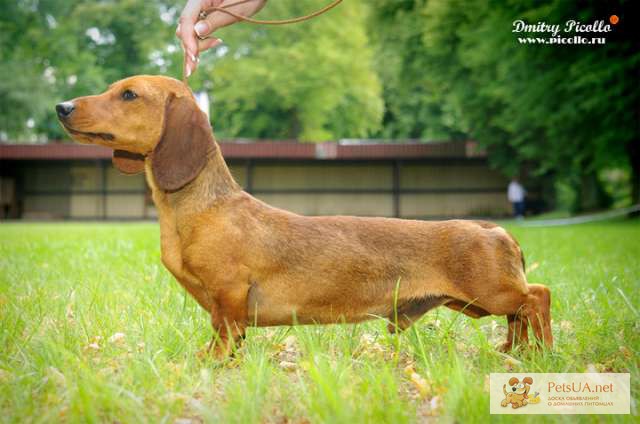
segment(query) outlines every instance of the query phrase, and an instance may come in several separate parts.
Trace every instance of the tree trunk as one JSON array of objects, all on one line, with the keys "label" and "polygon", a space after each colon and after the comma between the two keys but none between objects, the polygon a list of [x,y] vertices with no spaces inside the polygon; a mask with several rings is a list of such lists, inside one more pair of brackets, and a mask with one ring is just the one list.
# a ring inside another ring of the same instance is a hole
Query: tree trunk
[{"label": "tree trunk", "polygon": [[611,198],[605,191],[597,175],[597,173],[592,171],[579,176],[579,186],[576,195],[575,201],[572,210],[573,213],[586,212],[600,210],[609,207],[611,204]]},{"label": "tree trunk", "polygon": [[298,111],[295,107],[291,112],[291,118],[288,137],[293,140],[299,139],[300,134],[302,130],[302,125],[300,121]]}]

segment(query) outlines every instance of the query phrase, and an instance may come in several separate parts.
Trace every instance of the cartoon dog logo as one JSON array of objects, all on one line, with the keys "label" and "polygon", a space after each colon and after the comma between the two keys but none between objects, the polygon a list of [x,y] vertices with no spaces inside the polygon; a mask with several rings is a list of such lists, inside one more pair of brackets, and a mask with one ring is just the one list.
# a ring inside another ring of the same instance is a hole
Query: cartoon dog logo
[{"label": "cartoon dog logo", "polygon": [[531,403],[539,403],[540,399],[537,392],[531,399],[529,396],[529,392],[533,383],[533,379],[530,377],[526,377],[521,381],[515,377],[509,379],[508,384],[503,385],[503,392],[505,396],[501,403],[501,407],[507,407],[510,403],[513,409],[519,408]]}]

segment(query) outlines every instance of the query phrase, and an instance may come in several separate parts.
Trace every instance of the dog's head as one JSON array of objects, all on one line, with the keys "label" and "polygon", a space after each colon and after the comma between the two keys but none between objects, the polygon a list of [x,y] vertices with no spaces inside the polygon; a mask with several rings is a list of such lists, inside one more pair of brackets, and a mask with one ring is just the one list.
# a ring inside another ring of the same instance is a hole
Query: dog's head
[{"label": "dog's head", "polygon": [[521,395],[528,394],[530,389],[530,385],[534,382],[531,377],[526,377],[521,381],[515,377],[509,378],[507,392],[516,394]]},{"label": "dog's head", "polygon": [[179,189],[195,178],[204,166],[208,155],[216,147],[207,117],[198,107],[188,87],[179,81],[171,78],[159,76],[135,76],[114,83],[102,94],[77,98],[56,105],[56,112],[65,131],[76,141],[86,144],[98,144],[114,149],[113,164],[125,174],[134,174],[144,171],[144,160],[150,158],[155,181],[161,189],[171,191]]}]

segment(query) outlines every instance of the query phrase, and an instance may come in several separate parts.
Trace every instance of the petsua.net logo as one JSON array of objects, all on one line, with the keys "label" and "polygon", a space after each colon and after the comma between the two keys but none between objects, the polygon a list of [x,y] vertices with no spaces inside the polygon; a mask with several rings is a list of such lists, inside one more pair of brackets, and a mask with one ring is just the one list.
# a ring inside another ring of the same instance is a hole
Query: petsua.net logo
[{"label": "petsua.net logo", "polygon": [[630,374],[626,373],[533,373],[521,374],[491,373],[490,378],[490,414],[630,414]]}]

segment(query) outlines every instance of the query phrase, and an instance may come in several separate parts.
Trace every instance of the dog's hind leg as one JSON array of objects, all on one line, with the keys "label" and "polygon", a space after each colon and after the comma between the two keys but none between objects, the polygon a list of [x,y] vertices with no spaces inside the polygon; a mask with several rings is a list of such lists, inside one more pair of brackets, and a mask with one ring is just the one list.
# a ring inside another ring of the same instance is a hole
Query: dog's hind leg
[{"label": "dog's hind leg", "polygon": [[519,313],[507,315],[508,327],[508,332],[506,341],[498,347],[498,350],[502,352],[508,352],[515,346],[528,343],[528,335],[527,320]]},{"label": "dog's hind leg", "polygon": [[506,342],[499,349],[503,351],[508,351],[516,345],[522,344],[524,345],[528,344],[528,333],[527,328],[530,324],[534,334],[539,343],[551,349],[553,342],[550,319],[550,292],[548,288],[542,285],[532,284],[527,284],[527,292],[524,297],[513,304],[513,312],[507,313],[508,327],[508,333]]},{"label": "dog's hind leg", "polygon": [[537,284],[528,284],[529,292],[523,312],[535,335],[539,342],[549,349],[553,344],[553,338],[551,328],[551,322],[550,306],[551,298],[550,291],[546,286]]},{"label": "dog's hind leg", "polygon": [[[528,340],[527,319],[521,311],[514,314],[507,315],[508,327],[508,332],[507,339],[503,344],[498,347],[498,350],[505,352],[511,350],[514,345],[527,344]],[[468,316],[474,318],[479,318],[490,315],[490,312],[476,305],[457,300],[454,300],[446,304],[447,307],[456,311],[463,313]]]}]

